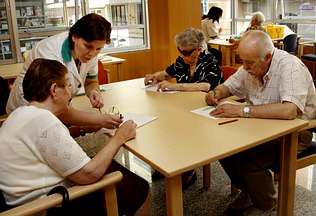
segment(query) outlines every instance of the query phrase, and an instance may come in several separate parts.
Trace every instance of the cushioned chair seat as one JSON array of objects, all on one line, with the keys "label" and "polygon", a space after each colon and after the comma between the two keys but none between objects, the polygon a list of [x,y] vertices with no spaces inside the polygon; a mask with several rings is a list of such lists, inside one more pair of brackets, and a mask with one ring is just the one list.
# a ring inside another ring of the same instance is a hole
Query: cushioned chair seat
[{"label": "cushioned chair seat", "polygon": [[316,61],[316,54],[306,54],[300,57],[303,58],[301,59],[312,61]]}]

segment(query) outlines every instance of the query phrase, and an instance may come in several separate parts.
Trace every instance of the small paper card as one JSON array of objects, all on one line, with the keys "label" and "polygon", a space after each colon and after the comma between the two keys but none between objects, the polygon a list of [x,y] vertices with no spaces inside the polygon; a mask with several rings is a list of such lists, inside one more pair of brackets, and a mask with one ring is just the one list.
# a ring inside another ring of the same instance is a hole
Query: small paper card
[{"label": "small paper card", "polygon": [[191,110],[191,112],[211,119],[219,119],[215,117],[214,117],[209,114],[211,111],[215,109],[215,107],[213,106],[207,106],[193,110]]}]

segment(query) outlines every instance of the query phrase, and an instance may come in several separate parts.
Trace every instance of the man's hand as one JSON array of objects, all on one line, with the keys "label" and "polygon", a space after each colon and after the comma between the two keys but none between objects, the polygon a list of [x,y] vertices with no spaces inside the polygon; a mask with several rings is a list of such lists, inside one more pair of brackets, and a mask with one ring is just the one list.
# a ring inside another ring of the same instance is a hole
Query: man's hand
[{"label": "man's hand", "polygon": [[117,138],[120,144],[123,144],[129,140],[135,138],[136,134],[136,127],[137,125],[131,120],[124,122],[116,131],[114,137],[115,138]]},{"label": "man's hand", "polygon": [[104,105],[102,95],[100,91],[93,89],[95,90],[91,90],[88,97],[89,97],[91,105],[93,106],[91,107],[97,108],[98,108],[98,109],[103,107]]},{"label": "man's hand", "polygon": [[224,104],[222,104],[216,107],[216,109],[210,112],[210,115],[216,117],[224,117],[228,118],[233,117],[242,117],[243,115],[243,105],[239,105],[226,103]]},{"label": "man's hand", "polygon": [[101,115],[102,127],[110,129],[114,129],[119,127],[119,125],[124,121],[119,117],[121,116],[107,114],[103,114]]},{"label": "man's hand", "polygon": [[172,83],[166,80],[163,81],[159,83],[158,82],[158,86],[157,91],[172,91],[179,90],[179,84]]},{"label": "man's hand", "polygon": [[205,97],[205,102],[209,105],[213,105],[211,106],[216,105],[217,105],[219,101],[217,101],[219,100],[215,98],[215,91],[213,90],[209,92],[208,92]]}]

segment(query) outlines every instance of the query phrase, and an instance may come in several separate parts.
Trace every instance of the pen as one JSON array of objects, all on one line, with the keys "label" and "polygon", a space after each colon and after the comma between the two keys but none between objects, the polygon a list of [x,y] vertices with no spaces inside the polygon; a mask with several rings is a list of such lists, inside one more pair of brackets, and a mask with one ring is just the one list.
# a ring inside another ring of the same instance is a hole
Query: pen
[{"label": "pen", "polygon": [[238,121],[238,119],[230,119],[232,120],[222,121],[224,122],[219,122],[218,125],[222,125],[233,122]]},{"label": "pen", "polygon": [[102,113],[101,108],[98,108],[98,109],[100,113],[101,115]]}]

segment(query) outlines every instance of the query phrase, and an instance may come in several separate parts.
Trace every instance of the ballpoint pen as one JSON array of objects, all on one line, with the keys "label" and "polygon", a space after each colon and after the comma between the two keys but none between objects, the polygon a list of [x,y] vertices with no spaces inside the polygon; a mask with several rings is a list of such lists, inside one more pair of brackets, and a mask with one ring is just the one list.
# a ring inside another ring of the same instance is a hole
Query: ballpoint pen
[{"label": "ballpoint pen", "polygon": [[238,119],[230,119],[232,120],[222,121],[224,122],[219,122],[218,125],[222,125],[233,122],[238,121]]}]

